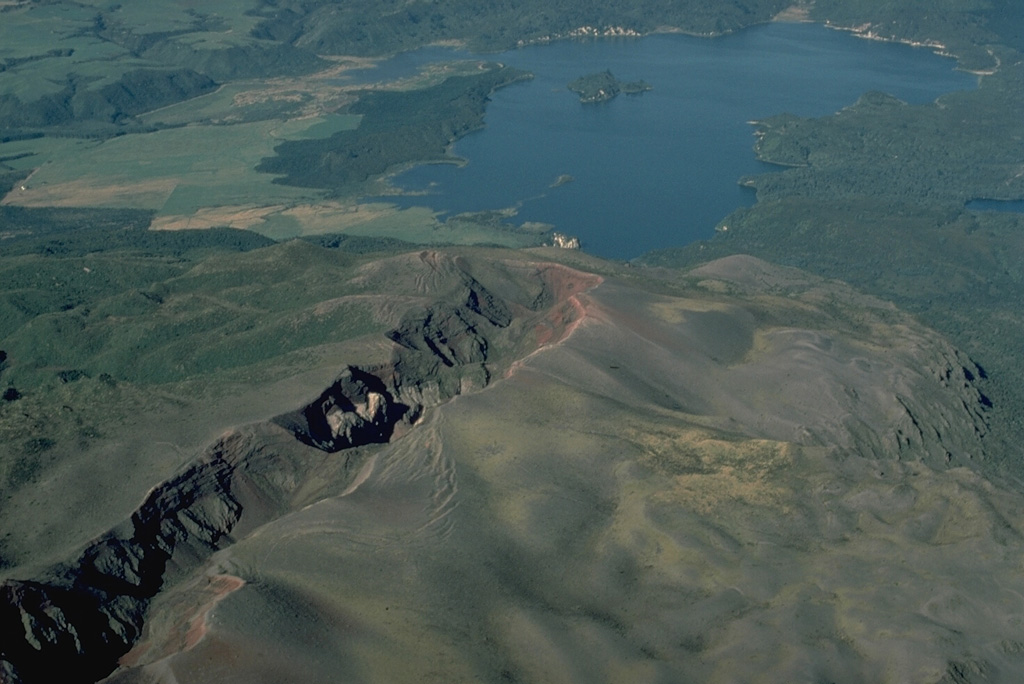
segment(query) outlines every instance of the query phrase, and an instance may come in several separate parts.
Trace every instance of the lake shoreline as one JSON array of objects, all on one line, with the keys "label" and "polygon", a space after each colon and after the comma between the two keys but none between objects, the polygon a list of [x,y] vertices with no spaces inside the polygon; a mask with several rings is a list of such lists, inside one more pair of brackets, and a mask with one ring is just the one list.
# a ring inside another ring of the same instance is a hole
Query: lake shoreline
[{"label": "lake shoreline", "polygon": [[[719,222],[737,208],[753,205],[757,198],[741,182],[789,164],[776,154],[755,155],[750,129],[778,112],[793,111],[812,117],[828,116],[847,106],[868,90],[881,89],[911,102],[927,103],[947,92],[978,87],[976,82],[930,52],[915,52],[900,44],[878,51],[815,22],[772,22],[735,34],[721,42],[668,34],[630,41],[602,40],[568,41],[512,50],[493,59],[533,72],[536,77],[521,89],[499,91],[488,105],[483,128],[452,145],[442,163],[412,164],[387,175],[400,206],[421,206],[454,214],[522,204],[521,220],[546,223],[582,239],[588,251],[609,258],[632,258],[649,250],[709,238]],[[565,84],[598,66],[630,81],[641,77],[655,87],[646,98],[612,99],[600,107],[579,108],[579,98],[565,91]],[[724,83],[750,93],[758,108],[741,107],[712,113],[709,105],[693,108],[687,102],[729,103]],[[863,71],[811,85],[815,72],[842,71],[842,60],[859,62]],[[640,240],[621,238],[624,225],[652,226]],[[799,88],[764,88],[764,83],[793,77],[803,81]],[[809,65],[818,51],[836,61],[835,69]],[[568,174],[577,180],[569,187],[550,188],[547,180]],[[690,62],[718,50],[711,73],[705,60],[696,71]],[[681,225],[670,237],[655,238],[653,227]],[[701,138],[725,135],[729,142],[710,143]],[[616,196],[637,197],[628,208]],[[572,146],[562,138],[579,136]],[[668,106],[681,107],[675,114],[668,114]],[[666,67],[648,66],[648,59]]]}]

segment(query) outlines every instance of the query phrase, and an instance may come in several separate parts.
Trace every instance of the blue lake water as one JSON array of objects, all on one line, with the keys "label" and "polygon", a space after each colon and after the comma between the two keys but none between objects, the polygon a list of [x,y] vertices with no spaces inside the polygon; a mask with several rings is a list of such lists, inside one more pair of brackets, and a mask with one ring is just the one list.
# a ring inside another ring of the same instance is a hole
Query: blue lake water
[{"label": "blue lake water", "polygon": [[970,210],[981,211],[1024,212],[1024,200],[1004,200],[976,199],[966,203],[966,208]]},{"label": "blue lake water", "polygon": [[[913,104],[931,102],[943,93],[977,87],[977,77],[954,70],[955,62],[920,48],[865,40],[818,25],[775,23],[712,39],[670,34],[642,38],[555,42],[487,57],[534,73],[534,80],[497,90],[486,112],[485,127],[455,144],[453,153],[467,161],[466,165],[434,164],[416,167],[395,177],[395,186],[421,195],[394,199],[402,206],[426,206],[449,213],[519,207],[514,223],[532,221],[553,224],[559,231],[579,236],[588,252],[624,260],[656,248],[679,245],[712,236],[715,225],[734,209],[754,203],[754,192],[737,184],[741,176],[779,170],[754,158],[751,121],[787,111],[802,116],[824,116],[853,103],[864,91],[881,90]],[[565,86],[580,75],[609,69],[622,81],[645,79],[654,89],[639,96],[621,96],[606,103],[584,105]],[[362,72],[369,81],[411,73],[427,62],[464,57],[465,53],[435,48],[398,57],[377,71]],[[575,181],[551,188],[563,173]]]}]

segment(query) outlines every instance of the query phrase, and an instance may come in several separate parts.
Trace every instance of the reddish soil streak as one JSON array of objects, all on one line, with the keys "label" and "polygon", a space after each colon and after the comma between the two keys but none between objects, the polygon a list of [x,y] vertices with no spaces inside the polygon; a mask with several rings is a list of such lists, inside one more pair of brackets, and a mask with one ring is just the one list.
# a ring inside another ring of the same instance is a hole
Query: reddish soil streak
[{"label": "reddish soil streak", "polygon": [[554,303],[544,320],[535,327],[536,341],[538,347],[559,343],[567,338],[588,315],[588,307],[580,300],[580,295],[600,284],[604,280],[599,276],[582,272],[557,264],[544,264],[539,269],[539,276],[553,296]]},{"label": "reddish soil streak", "polygon": [[229,575],[216,575],[210,579],[210,586],[208,590],[213,592],[213,596],[209,598],[207,602],[201,605],[189,622],[189,626],[185,636],[185,650],[191,650],[205,635],[207,631],[207,617],[214,607],[227,596],[245,585],[245,581],[240,578]]},{"label": "reddish soil streak", "polygon": [[561,343],[570,337],[581,324],[599,314],[596,310],[596,305],[585,293],[601,284],[604,279],[599,276],[582,272],[557,264],[545,264],[538,268],[539,275],[553,296],[554,301],[544,318],[534,326],[535,350],[525,357],[512,363],[504,377],[510,377],[521,367],[524,361],[542,348]]},{"label": "reddish soil streak", "polygon": [[572,296],[560,306],[551,309],[546,317],[535,326],[536,343],[538,348],[558,343],[568,338],[587,316],[587,309],[577,296]]},{"label": "reddish soil streak", "polygon": [[[119,659],[119,664],[123,667],[133,667],[145,661],[151,662],[181,652],[190,650],[196,646],[208,632],[207,617],[221,600],[245,585],[245,581],[235,576],[222,574],[208,577],[206,586],[189,593],[198,601],[198,605],[194,605],[170,629],[167,634],[154,638],[143,638],[126,654]],[[152,651],[156,651],[156,656],[145,657]]]}]

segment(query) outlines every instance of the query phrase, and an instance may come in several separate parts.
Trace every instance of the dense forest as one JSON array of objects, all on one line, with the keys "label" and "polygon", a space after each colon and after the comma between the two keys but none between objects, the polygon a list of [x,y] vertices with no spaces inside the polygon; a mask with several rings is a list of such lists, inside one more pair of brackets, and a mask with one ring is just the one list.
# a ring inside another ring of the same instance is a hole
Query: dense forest
[{"label": "dense forest", "polygon": [[413,91],[370,91],[363,93],[346,112],[362,116],[361,123],[357,129],[338,132],[325,140],[286,141],[275,149],[276,157],[264,159],[257,168],[263,172],[282,175],[275,181],[298,186],[330,189],[351,188],[400,164],[428,161],[440,161],[448,158],[447,148],[453,140],[481,126],[488,96],[495,89],[529,77],[525,72],[492,64],[490,68],[472,76],[453,76],[434,86]]},{"label": "dense forest", "polygon": [[791,3],[787,0],[693,0],[671,1],[605,0],[583,3],[566,0],[504,0],[482,4],[467,0],[402,2],[398,0],[341,2],[330,0],[274,0],[265,2],[255,13],[263,18],[255,32],[258,37],[275,39],[322,54],[386,54],[423,44],[452,39],[466,41],[472,49],[502,51],[522,43],[564,36],[583,25],[600,29],[620,27],[646,33],[668,25],[695,34],[716,35],[768,20]]}]

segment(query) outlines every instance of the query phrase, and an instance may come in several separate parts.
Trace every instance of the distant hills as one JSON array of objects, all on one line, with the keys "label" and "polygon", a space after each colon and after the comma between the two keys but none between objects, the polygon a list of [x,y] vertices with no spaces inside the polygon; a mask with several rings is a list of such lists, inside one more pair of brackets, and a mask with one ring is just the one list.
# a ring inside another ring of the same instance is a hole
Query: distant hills
[{"label": "distant hills", "polygon": [[[61,127],[63,131],[108,135],[128,125],[136,114],[199,95],[214,86],[242,79],[278,77],[310,73],[330,66],[323,57],[345,55],[380,56],[444,41],[456,41],[477,50],[503,50],[522,44],[566,37],[582,27],[620,28],[641,34],[668,28],[701,35],[718,35],[768,20],[792,4],[785,0],[651,2],[636,0],[607,0],[582,6],[574,2],[518,2],[488,6],[458,1],[442,3],[338,2],[327,0],[287,0],[271,2],[259,1],[244,9],[227,2],[213,3],[202,11],[178,10],[163,12],[58,3],[13,3],[2,8],[9,35],[26,38],[8,41],[7,53],[0,65],[0,83],[6,84],[0,97],[0,130]],[[809,4],[808,17],[842,26],[863,27],[879,37],[939,42],[958,55],[967,67],[984,68],[993,63],[984,46],[1003,41],[1019,46],[1021,21],[1008,0],[981,11],[966,1],[924,11],[914,3],[895,5],[868,0],[853,2],[818,2]],[[56,27],[45,41],[31,32],[47,21]],[[42,94],[33,77],[51,82]]]}]

